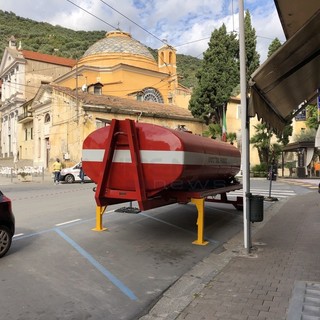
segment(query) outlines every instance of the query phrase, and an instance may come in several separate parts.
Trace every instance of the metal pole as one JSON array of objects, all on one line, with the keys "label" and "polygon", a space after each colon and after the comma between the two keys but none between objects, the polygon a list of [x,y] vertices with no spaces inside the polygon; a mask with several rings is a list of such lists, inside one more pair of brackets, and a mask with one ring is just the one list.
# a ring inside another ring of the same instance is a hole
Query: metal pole
[{"label": "metal pole", "polygon": [[269,177],[270,181],[269,186],[269,198],[271,198],[272,181],[273,179],[273,166],[272,164],[269,172]]},{"label": "metal pole", "polygon": [[76,122],[80,121],[79,120],[79,104],[78,87],[78,75],[79,77],[78,72],[78,60],[77,58],[76,65]]},{"label": "metal pole", "polygon": [[241,102],[241,120],[242,142],[242,147],[241,158],[243,173],[243,213],[244,235],[244,246],[247,250],[247,253],[250,253],[251,243],[250,216],[250,197],[250,165],[249,161],[250,157],[249,144],[249,125],[247,105],[246,78],[246,66],[245,59],[246,55],[245,48],[244,16],[244,7],[243,0],[239,0],[239,37],[240,59],[240,80]]}]

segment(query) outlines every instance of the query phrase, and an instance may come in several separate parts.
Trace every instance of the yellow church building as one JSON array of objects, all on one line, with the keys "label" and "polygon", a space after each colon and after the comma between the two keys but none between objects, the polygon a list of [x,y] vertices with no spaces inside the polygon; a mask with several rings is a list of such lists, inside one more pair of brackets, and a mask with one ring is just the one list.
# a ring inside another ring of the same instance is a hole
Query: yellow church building
[{"label": "yellow church building", "polygon": [[129,33],[118,30],[106,33],[106,37],[93,44],[78,61],[71,72],[69,72],[55,80],[54,83],[60,86],[67,87],[75,90],[79,89],[90,93],[117,96],[142,101],[150,101],[167,104],[173,104],[181,107],[188,108],[188,103],[192,92],[178,83],[176,60],[176,50],[169,45],[165,45],[158,49],[158,60],[157,62],[146,46],[131,37]]},{"label": "yellow church building", "polygon": [[57,78],[49,85],[42,85],[29,106],[33,116],[34,135],[33,140],[33,162],[35,166],[43,166],[49,168],[56,157],[62,158],[66,167],[81,160],[82,143],[86,136],[99,127],[108,125],[112,119],[123,119],[127,118],[142,122],[146,122],[164,126],[174,129],[180,128],[189,130],[196,134],[202,134],[204,127],[203,121],[194,118],[188,108],[191,91],[178,83],[176,60],[176,50],[167,44],[158,49],[158,57],[157,61],[145,45],[132,38],[130,34],[122,31],[117,30],[106,33],[106,37],[93,44],[76,63],[72,70]]}]

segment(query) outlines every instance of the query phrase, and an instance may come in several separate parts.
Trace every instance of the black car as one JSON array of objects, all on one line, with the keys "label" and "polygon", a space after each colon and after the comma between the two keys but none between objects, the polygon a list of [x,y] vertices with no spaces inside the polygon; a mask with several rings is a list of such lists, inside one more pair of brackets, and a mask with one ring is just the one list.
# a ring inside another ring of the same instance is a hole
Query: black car
[{"label": "black car", "polygon": [[12,242],[12,238],[14,234],[15,230],[15,219],[12,210],[11,200],[7,197],[0,191],[0,258],[1,258],[7,253],[10,248]]}]

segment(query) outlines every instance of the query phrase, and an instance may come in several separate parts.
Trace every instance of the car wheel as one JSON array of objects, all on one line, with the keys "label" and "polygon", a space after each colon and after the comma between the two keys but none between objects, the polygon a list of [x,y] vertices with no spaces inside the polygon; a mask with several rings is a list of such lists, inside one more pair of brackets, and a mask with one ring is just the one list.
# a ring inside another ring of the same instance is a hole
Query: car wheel
[{"label": "car wheel", "polygon": [[73,183],[75,180],[74,176],[70,174],[69,174],[65,176],[65,182],[69,183]]},{"label": "car wheel", "polygon": [[10,228],[8,228],[4,226],[0,226],[0,258],[1,258],[6,254],[10,247],[12,242],[12,235],[9,229]]}]

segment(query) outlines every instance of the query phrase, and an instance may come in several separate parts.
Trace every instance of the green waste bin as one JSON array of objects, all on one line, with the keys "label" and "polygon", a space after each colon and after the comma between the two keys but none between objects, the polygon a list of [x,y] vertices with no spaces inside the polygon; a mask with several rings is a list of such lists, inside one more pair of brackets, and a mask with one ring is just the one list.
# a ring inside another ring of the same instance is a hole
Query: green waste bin
[{"label": "green waste bin", "polygon": [[264,197],[259,195],[252,195],[249,197],[250,201],[250,222],[261,222],[263,221],[264,209]]}]

